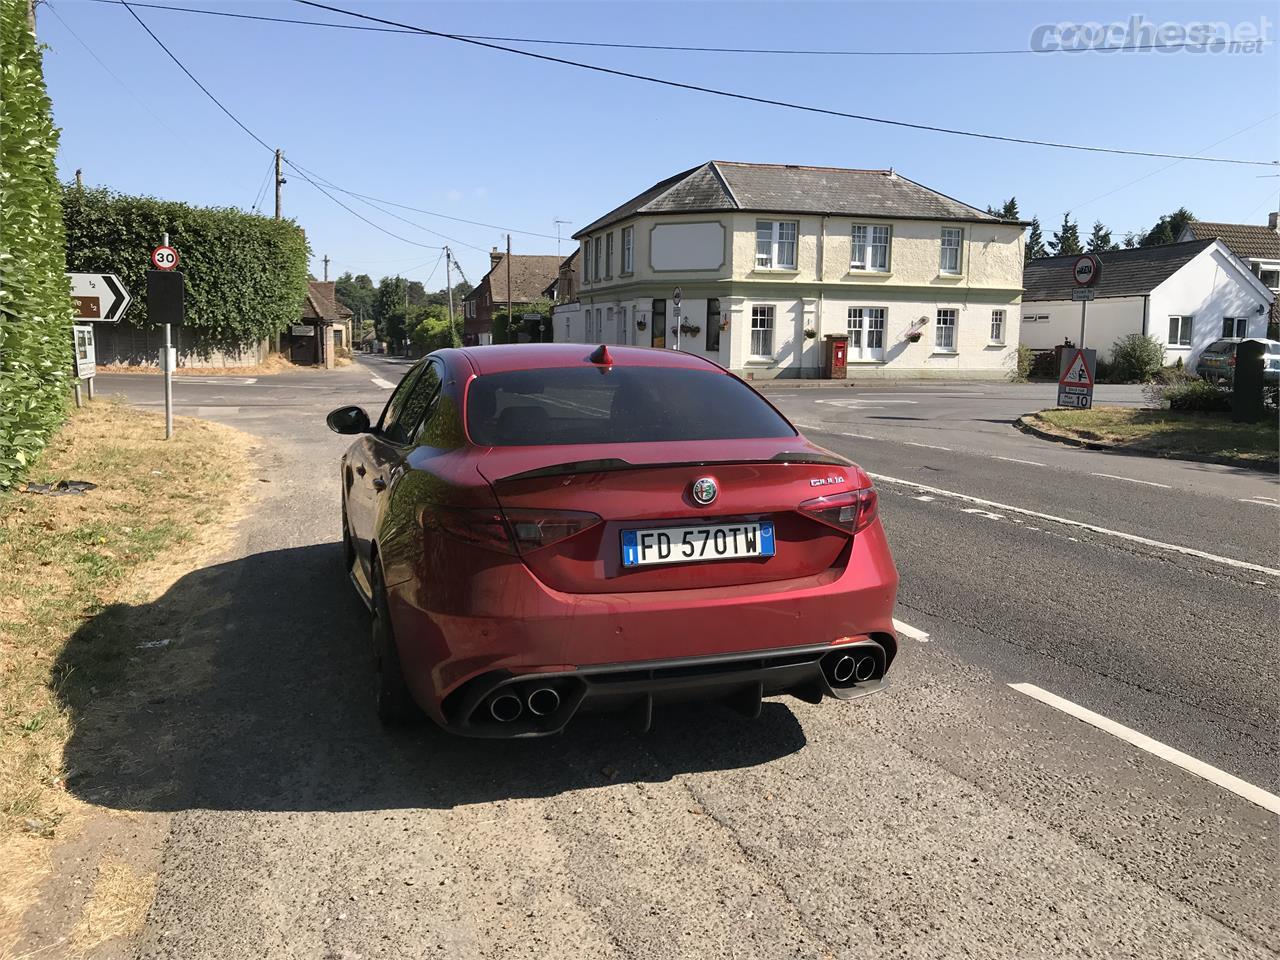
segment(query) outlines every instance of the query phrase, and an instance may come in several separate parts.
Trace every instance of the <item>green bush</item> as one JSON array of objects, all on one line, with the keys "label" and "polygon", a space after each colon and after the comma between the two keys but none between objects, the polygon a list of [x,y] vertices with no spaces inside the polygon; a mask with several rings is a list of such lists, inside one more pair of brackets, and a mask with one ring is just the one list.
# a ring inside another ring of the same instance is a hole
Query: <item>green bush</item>
[{"label": "green bush", "polygon": [[1134,333],[1122,337],[1113,345],[1111,356],[1112,373],[1118,382],[1145,382],[1151,380],[1163,365],[1163,346],[1154,338]]},{"label": "green bush", "polygon": [[71,303],[65,274],[63,222],[55,164],[59,133],[53,125],[36,40],[28,25],[26,0],[0,0],[0,490],[14,484],[64,416],[71,359]]},{"label": "green bush", "polygon": [[1160,398],[1172,410],[1191,412],[1222,412],[1231,410],[1232,400],[1232,392],[1202,380],[1189,380],[1183,383],[1161,387],[1159,394]]},{"label": "green bush", "polygon": [[84,189],[66,186],[62,196],[66,227],[66,262],[73,271],[118,273],[135,298],[126,319],[142,328],[152,326],[147,315],[145,297],[149,253],[166,231],[179,254],[186,287],[185,325],[207,348],[234,349],[253,344],[297,322],[307,289],[308,244],[301,230],[294,221],[273,219],[230,208],[201,208],[178,202],[118,194],[105,189]]},{"label": "green bush", "polygon": [[1014,382],[1025,382],[1030,378],[1034,360],[1034,353],[1030,347],[1024,344],[1019,344],[1016,355],[1016,365],[1009,378]]}]

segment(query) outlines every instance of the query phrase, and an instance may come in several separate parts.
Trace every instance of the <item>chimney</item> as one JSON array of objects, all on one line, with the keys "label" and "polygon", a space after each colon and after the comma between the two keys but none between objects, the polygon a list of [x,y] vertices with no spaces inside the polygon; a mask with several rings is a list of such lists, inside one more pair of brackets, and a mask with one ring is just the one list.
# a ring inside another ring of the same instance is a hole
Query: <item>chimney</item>
[{"label": "chimney", "polygon": [[1280,224],[1278,224],[1278,220],[1280,220],[1280,213],[1273,211],[1268,214],[1268,228],[1274,231],[1280,232]]},{"label": "chimney", "polygon": [[499,252],[499,248],[495,246],[491,248],[490,258],[491,260],[491,270],[498,265],[502,259],[503,254]]}]

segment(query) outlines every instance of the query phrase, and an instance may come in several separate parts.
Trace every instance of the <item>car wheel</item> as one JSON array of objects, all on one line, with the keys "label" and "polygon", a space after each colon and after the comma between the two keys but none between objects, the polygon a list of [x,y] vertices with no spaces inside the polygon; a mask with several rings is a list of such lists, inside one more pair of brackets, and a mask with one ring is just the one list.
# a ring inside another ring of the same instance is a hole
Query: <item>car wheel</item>
[{"label": "car wheel", "polygon": [[401,725],[414,719],[417,711],[405,682],[390,620],[388,606],[376,556],[373,563],[372,587],[373,599],[372,634],[377,679],[376,698],[377,715],[383,724],[389,726]]}]

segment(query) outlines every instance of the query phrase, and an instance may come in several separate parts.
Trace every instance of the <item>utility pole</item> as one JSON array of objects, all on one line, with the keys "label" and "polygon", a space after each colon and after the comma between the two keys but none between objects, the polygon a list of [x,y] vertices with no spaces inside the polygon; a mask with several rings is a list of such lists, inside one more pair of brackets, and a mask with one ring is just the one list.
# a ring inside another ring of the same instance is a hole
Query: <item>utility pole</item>
[{"label": "utility pole", "polygon": [[509,338],[513,323],[513,317],[511,283],[511,240],[509,232],[506,238],[506,263],[507,313],[507,335]]},{"label": "utility pole", "polygon": [[446,245],[444,252],[446,267],[446,280],[448,311],[449,329],[453,346],[460,346],[461,342],[454,323],[454,307],[451,276],[451,263],[452,257],[450,249]]},{"label": "utility pole", "polygon": [[327,282],[329,278],[328,268],[329,268],[330,259],[326,254],[323,258],[322,262],[323,264],[323,279]]},{"label": "utility pole", "polygon": [[282,173],[282,151],[276,148],[275,153],[275,219],[281,219],[282,213],[282,186],[287,182]]},{"label": "utility pole", "polygon": [[82,170],[78,167],[75,172],[75,181],[77,190],[82,190],[83,188]]},{"label": "utility pole", "polygon": [[562,219],[555,219],[554,222],[557,232],[557,255],[559,258],[561,251],[561,225],[567,225],[573,222]]}]

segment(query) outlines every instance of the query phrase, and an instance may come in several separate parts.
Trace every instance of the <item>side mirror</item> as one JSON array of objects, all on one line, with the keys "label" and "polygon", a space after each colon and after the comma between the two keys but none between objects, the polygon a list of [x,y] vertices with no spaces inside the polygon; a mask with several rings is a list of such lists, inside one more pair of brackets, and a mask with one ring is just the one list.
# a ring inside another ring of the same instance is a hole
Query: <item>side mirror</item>
[{"label": "side mirror", "polygon": [[370,421],[368,415],[361,407],[352,405],[338,408],[327,415],[326,422],[330,429],[339,434],[350,435],[366,433],[370,432]]}]

